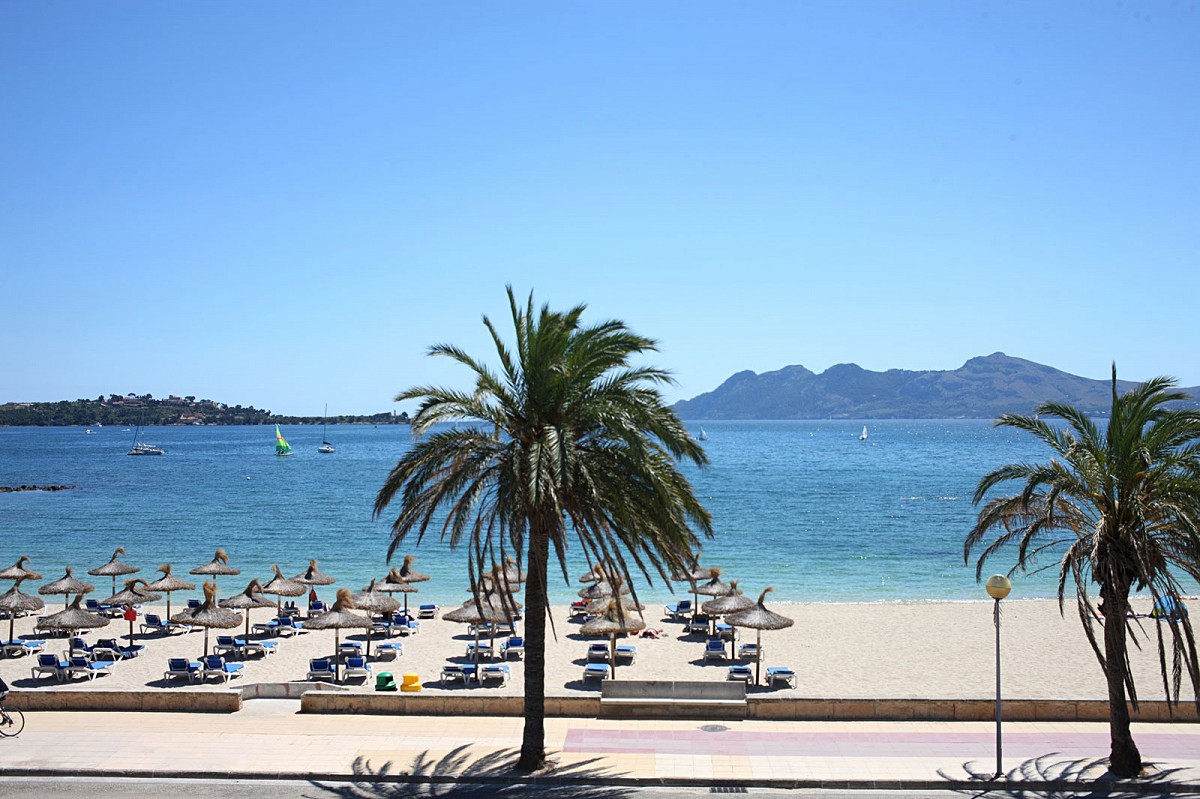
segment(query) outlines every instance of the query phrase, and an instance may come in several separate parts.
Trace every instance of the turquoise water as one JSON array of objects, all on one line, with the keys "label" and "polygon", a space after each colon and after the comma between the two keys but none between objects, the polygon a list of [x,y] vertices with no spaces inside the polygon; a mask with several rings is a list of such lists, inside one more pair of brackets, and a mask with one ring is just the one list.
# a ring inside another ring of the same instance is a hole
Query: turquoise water
[{"label": "turquoise water", "polygon": [[[222,595],[244,586],[249,577],[267,577],[274,562],[289,576],[302,571],[311,557],[320,558],[320,569],[356,590],[387,571],[388,520],[371,521],[373,498],[393,463],[412,444],[408,426],[341,426],[328,429],[336,454],[317,454],[321,427],[283,428],[295,452],[289,459],[274,456],[274,427],[150,427],[142,439],[166,448],[164,457],[127,457],[133,434],[105,427],[88,436],[82,428],[0,428],[0,485],[76,484],[78,491],[0,494],[0,568],[27,554],[49,581],[73,565],[77,576],[107,561],[116,545],[152,580],[158,563],[171,561],[178,576],[209,561],[220,545],[243,575],[221,579]],[[995,465],[1045,455],[1022,436],[980,420],[869,422],[870,440],[859,442],[862,421],[704,422],[712,468],[688,471],[714,519],[717,537],[706,544],[703,565],[718,565],[750,595],[773,584],[779,601],[870,601],[979,599],[985,595],[962,557],[962,541],[974,518],[970,497],[978,478]],[[413,548],[419,570],[434,577],[412,598],[451,602],[466,598],[466,552],[452,552],[434,537]],[[1055,590],[1051,574],[1015,578],[1014,596],[1052,596]],[[638,592],[655,602],[669,597],[658,581]],[[576,587],[551,586],[557,601],[565,600]],[[572,580],[585,570],[582,558],[573,552]],[[109,578],[92,578],[100,592],[111,586]]]}]

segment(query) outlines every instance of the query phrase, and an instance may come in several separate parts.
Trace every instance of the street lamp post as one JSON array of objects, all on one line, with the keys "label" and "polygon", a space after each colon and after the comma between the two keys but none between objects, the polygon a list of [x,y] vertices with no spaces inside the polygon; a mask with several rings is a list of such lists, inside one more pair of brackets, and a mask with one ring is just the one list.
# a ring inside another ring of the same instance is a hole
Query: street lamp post
[{"label": "street lamp post", "polygon": [[986,583],[986,591],[994,600],[994,619],[996,634],[996,778],[1003,776],[1002,759],[1002,736],[1001,732],[1002,724],[1001,699],[1000,616],[1000,601],[1008,596],[1011,590],[1011,582],[1006,576],[997,574],[989,578]]}]

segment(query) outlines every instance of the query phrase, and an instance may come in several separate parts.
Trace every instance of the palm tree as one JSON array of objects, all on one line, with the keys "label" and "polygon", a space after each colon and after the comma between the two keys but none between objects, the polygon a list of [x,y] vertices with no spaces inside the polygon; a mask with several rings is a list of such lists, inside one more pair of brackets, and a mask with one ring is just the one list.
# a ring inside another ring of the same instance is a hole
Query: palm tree
[{"label": "palm tree", "polygon": [[[1072,581],[1084,630],[1106,677],[1110,707],[1110,771],[1121,776],[1135,776],[1142,768],[1141,756],[1131,734],[1127,698],[1136,710],[1138,699],[1128,656],[1128,637],[1139,647],[1138,629],[1128,618],[1130,589],[1148,589],[1153,599],[1182,593],[1172,568],[1200,581],[1200,412],[1167,406],[1191,398],[1173,389],[1174,379],[1157,377],[1118,397],[1115,363],[1112,372],[1112,404],[1107,426],[1103,427],[1082,411],[1059,402],[1040,405],[1035,416],[1002,415],[995,424],[1030,432],[1054,453],[1047,464],[1016,463],[1000,467],[981,478],[973,498],[977,506],[993,488],[1014,480],[1024,484],[1019,494],[991,499],[984,505],[964,544],[965,560],[990,531],[996,534],[977,559],[977,580],[987,560],[1012,543],[1017,546],[1017,562],[1012,571],[1028,569],[1043,552],[1059,556],[1058,597],[1061,611],[1069,577]],[[1159,663],[1168,704],[1178,702],[1182,675],[1186,672],[1199,708],[1197,650],[1189,621],[1168,619],[1166,641],[1161,620],[1155,626]],[[1100,604],[1094,608],[1088,586],[1097,585]],[[1103,626],[1103,648],[1097,643],[1096,621]],[[1051,425],[1044,417],[1062,421]]]},{"label": "palm tree", "polygon": [[[471,582],[513,552],[527,563],[526,605],[525,724],[518,769],[531,771],[544,767],[544,686],[549,554],[551,546],[568,583],[566,552],[571,539],[577,542],[590,563],[604,563],[610,579],[628,579],[631,565],[649,580],[655,572],[666,582],[671,572],[689,562],[700,543],[694,529],[711,536],[711,518],[676,465],[683,458],[703,467],[708,460],[656,389],[671,380],[667,371],[630,363],[633,358],[657,348],[653,340],[634,334],[619,320],[582,326],[583,305],[561,313],[544,306],[535,314],[532,294],[523,310],[507,287],[516,344],[510,349],[487,317],[483,320],[495,344],[499,373],[454,346],[435,345],[429,354],[448,357],[471,369],[476,384],[471,392],[421,386],[400,393],[395,401],[421,400],[412,424],[414,435],[425,436],[393,467],[374,503],[377,518],[399,494],[402,506],[392,526],[389,559],[410,533],[420,541],[431,526],[452,548],[466,541]],[[466,423],[431,431],[438,422]]]}]

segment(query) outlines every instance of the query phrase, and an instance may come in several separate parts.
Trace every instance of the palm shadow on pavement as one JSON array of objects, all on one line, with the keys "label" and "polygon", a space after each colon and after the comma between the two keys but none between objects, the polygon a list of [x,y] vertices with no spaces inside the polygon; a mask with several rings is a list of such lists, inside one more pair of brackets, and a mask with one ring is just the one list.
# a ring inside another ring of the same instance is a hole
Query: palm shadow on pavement
[{"label": "palm shadow on pavement", "polygon": [[604,783],[622,775],[598,766],[599,758],[562,766],[555,765],[535,775],[522,775],[513,771],[519,752],[515,749],[499,750],[469,761],[469,745],[462,745],[436,760],[423,753],[416,756],[407,770],[396,771],[391,761],[376,769],[363,757],[356,758],[353,764],[354,779],[345,783],[311,782],[321,793],[305,794],[308,799],[406,799],[413,797],[501,797],[526,795],[534,785],[538,796],[554,799],[622,799],[632,795],[632,789]]},{"label": "palm shadow on pavement", "polygon": [[977,797],[1003,796],[1018,799],[1112,799],[1195,796],[1200,795],[1186,790],[1179,780],[1182,769],[1160,767],[1147,762],[1143,775],[1135,779],[1122,779],[1109,772],[1106,758],[1061,759],[1060,753],[1053,752],[1026,760],[996,779],[993,770],[980,761],[968,761],[962,765],[963,775],[958,775],[939,769],[938,774],[946,780],[957,783],[970,782],[1004,783],[1001,787],[953,788],[966,796]]}]

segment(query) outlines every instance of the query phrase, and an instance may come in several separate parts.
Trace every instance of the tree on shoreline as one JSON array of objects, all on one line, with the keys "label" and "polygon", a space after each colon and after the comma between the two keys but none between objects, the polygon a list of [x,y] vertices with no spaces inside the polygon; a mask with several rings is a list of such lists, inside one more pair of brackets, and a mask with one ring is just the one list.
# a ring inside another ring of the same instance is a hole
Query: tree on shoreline
[{"label": "tree on shoreline", "polygon": [[[1015,570],[1031,568],[1041,553],[1060,553],[1058,597],[1061,611],[1069,579],[1074,585],[1079,617],[1106,678],[1110,708],[1110,770],[1121,777],[1136,776],[1142,769],[1141,755],[1131,735],[1128,702],[1136,709],[1139,703],[1128,655],[1128,640],[1139,646],[1138,625],[1130,618],[1129,592],[1148,589],[1153,600],[1181,595],[1173,568],[1200,581],[1200,411],[1170,409],[1165,405],[1187,398],[1170,378],[1156,378],[1118,396],[1115,363],[1112,372],[1112,404],[1107,426],[1102,430],[1088,415],[1069,405],[1045,403],[1032,415],[1002,415],[995,425],[1027,431],[1049,447],[1054,455],[1047,464],[1016,463],[997,468],[980,479],[972,501],[978,506],[992,489],[1015,480],[1024,484],[1020,493],[988,500],[963,545],[965,561],[991,531],[995,538],[982,549],[977,562],[977,580],[989,558],[1013,544],[1018,548]],[[1156,619],[1155,635],[1164,690],[1169,704],[1178,703],[1183,675],[1188,677],[1196,706],[1200,709],[1200,675],[1195,640],[1187,615]],[[1101,602],[1094,607],[1088,586],[1096,584]],[[1103,647],[1097,639],[1096,622],[1103,627]],[[1064,424],[1048,424],[1047,416]]]},{"label": "tree on shoreline", "polygon": [[[548,614],[548,576],[551,547],[567,582],[566,550],[574,539],[592,564],[602,564],[608,578],[631,585],[630,568],[650,579],[655,572],[666,582],[671,572],[689,563],[700,541],[693,529],[711,537],[711,518],[675,464],[684,459],[703,467],[708,460],[656,389],[671,380],[667,372],[630,363],[637,355],[657,349],[653,340],[633,334],[621,321],[609,321],[586,327],[580,324],[585,305],[561,313],[544,306],[535,314],[532,293],[522,309],[509,286],[507,292],[516,340],[510,349],[486,315],[483,320],[493,340],[500,365],[499,373],[452,345],[435,345],[429,354],[452,358],[472,371],[476,387],[469,393],[434,387],[414,387],[398,395],[395,401],[420,400],[420,407],[412,422],[414,436],[424,436],[391,470],[373,505],[376,519],[398,495],[402,506],[391,528],[390,557],[411,532],[420,540],[431,526],[453,547],[467,543],[470,584],[512,553],[526,562],[524,715],[525,724],[518,770],[535,771],[545,766],[545,639]],[[454,427],[432,430],[440,422],[456,423]]]}]

